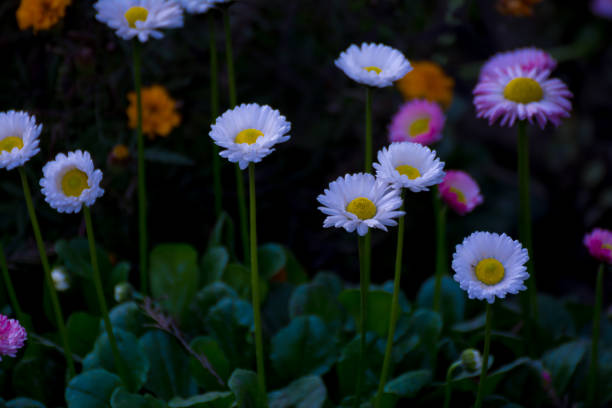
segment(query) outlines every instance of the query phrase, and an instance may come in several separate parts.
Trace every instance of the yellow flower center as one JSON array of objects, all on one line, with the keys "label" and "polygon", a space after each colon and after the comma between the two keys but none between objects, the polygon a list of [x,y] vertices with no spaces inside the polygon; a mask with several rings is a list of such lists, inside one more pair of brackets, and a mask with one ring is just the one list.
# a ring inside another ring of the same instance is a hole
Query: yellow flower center
[{"label": "yellow flower center", "polygon": [[505,269],[503,265],[496,259],[492,258],[485,258],[478,262],[475,268],[475,273],[477,278],[483,283],[487,285],[494,285],[500,282],[504,277],[505,273]]},{"label": "yellow flower center", "polygon": [[79,197],[85,189],[89,188],[88,181],[88,177],[86,173],[76,168],[74,168],[65,173],[61,181],[61,186],[63,191],[66,196]]},{"label": "yellow flower center", "polygon": [[607,244],[602,244],[602,248],[607,250],[612,251],[612,244],[606,243]]},{"label": "yellow flower center", "polygon": [[0,141],[0,152],[7,151],[5,152],[10,152],[16,147],[19,149],[23,148],[24,144],[22,139],[18,137],[14,136],[8,136]]},{"label": "yellow flower center", "polygon": [[414,121],[410,124],[409,129],[409,135],[413,138],[418,136],[429,131],[429,127],[430,119],[429,117],[424,117],[426,118],[421,118]]},{"label": "yellow flower center", "polygon": [[504,98],[511,101],[525,104],[540,101],[543,96],[543,90],[539,83],[533,79],[525,77],[519,77],[511,80],[504,88]]},{"label": "yellow flower center", "polygon": [[455,193],[457,201],[458,201],[461,203],[466,204],[466,200],[465,196],[463,192],[457,188],[453,187],[450,187],[449,190],[454,193]]},{"label": "yellow flower center", "polygon": [[130,8],[126,11],[125,16],[129,26],[132,28],[136,28],[136,21],[146,21],[148,15],[148,11],[145,7],[135,6]]},{"label": "yellow flower center", "polygon": [[363,67],[363,69],[369,72],[375,72],[376,74],[380,74],[382,71],[382,69],[378,67],[374,66],[366,66],[368,67]]},{"label": "yellow flower center", "polygon": [[240,144],[245,143],[250,145],[255,143],[258,138],[264,135],[261,131],[257,129],[249,128],[250,129],[245,129],[239,132],[235,138],[235,142]]},{"label": "yellow flower center", "polygon": [[396,167],[396,169],[401,175],[405,175],[411,180],[413,180],[421,176],[421,175],[418,169],[412,166],[408,165],[401,165]]},{"label": "yellow flower center", "polygon": [[373,218],[376,214],[377,210],[376,206],[370,199],[363,197],[357,197],[350,202],[347,206],[346,210],[356,215],[359,219],[364,220]]}]

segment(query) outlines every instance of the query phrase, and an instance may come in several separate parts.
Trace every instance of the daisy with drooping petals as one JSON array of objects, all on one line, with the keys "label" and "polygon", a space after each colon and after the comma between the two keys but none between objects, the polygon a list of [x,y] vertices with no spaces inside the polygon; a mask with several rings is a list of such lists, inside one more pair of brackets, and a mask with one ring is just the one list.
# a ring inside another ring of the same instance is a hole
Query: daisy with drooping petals
[{"label": "daisy with drooping petals", "polygon": [[29,115],[25,112],[12,110],[0,113],[0,168],[5,168],[11,170],[22,165],[39,152],[39,136],[42,129],[42,125],[37,125],[35,117]]},{"label": "daisy with drooping petals", "polygon": [[488,76],[498,76],[498,70],[505,71],[513,67],[518,66],[525,71],[530,71],[534,69],[538,71],[551,71],[555,69],[557,65],[557,61],[548,53],[540,49],[533,47],[526,47],[509,51],[497,53],[486,62],[482,67],[479,75],[481,79]]},{"label": "daisy with drooping petals", "polygon": [[406,141],[428,145],[440,140],[442,136],[442,130],[444,126],[445,117],[439,105],[435,103],[424,100],[414,100],[403,105],[393,118],[389,128],[389,138],[391,142],[402,142]]},{"label": "daisy with drooping petals", "polygon": [[402,142],[397,142],[385,147],[378,152],[378,162],[373,165],[376,170],[377,178],[389,184],[396,189],[407,188],[414,192],[427,191],[429,187],[441,183],[444,177],[444,162],[441,162],[434,151],[425,146],[416,143]]},{"label": "daisy with drooping petals", "polygon": [[443,201],[456,212],[461,215],[465,215],[483,202],[483,198],[478,185],[474,179],[468,174],[459,170],[448,170],[443,180],[438,187],[440,195]]},{"label": "daisy with drooping petals", "polygon": [[486,300],[492,304],[496,297],[503,299],[508,293],[515,294],[522,290],[527,289],[523,282],[529,277],[525,265],[529,258],[528,254],[519,241],[513,240],[505,234],[500,234],[485,232],[474,232],[458,245],[453,256],[452,267],[455,272],[454,279],[459,283],[461,288],[467,291],[470,299]]},{"label": "daisy with drooping petals", "polygon": [[94,168],[93,162],[89,153],[78,150],[67,154],[59,153],[54,160],[47,163],[43,168],[43,177],[40,182],[45,199],[51,207],[62,213],[78,213],[84,205],[90,207],[100,197],[104,194],[104,190],[99,186],[102,179],[102,172]]},{"label": "daisy with drooping petals", "polygon": [[452,101],[453,95],[454,82],[453,78],[449,77],[439,65],[430,61],[421,61],[413,63],[413,70],[395,83],[405,100],[420,99],[425,99],[432,102],[437,102],[445,109],[449,107]]},{"label": "daisy with drooping petals", "polygon": [[17,320],[11,319],[4,315],[0,315],[0,362],[1,360],[1,356],[15,357],[19,349],[23,347],[27,338],[27,333],[26,331]]},{"label": "daisy with drooping petals", "polygon": [[163,33],[159,29],[168,28],[178,28],[183,26],[183,12],[179,4],[171,0],[99,0],[93,5],[97,12],[96,19],[114,29],[115,29],[118,36],[125,40],[131,39],[137,36],[140,42],[146,42],[150,36],[155,39],[159,39],[163,37]]},{"label": "daisy with drooping petals", "polygon": [[318,208],[327,216],[323,224],[325,228],[332,227],[343,228],[348,232],[356,231],[360,236],[364,236],[370,228],[376,228],[387,231],[387,226],[394,226],[398,224],[394,220],[405,213],[398,210],[402,203],[399,191],[395,189],[391,189],[388,184],[376,179],[372,174],[358,173],[345,175],[330,183],[329,188],[324,190],[324,194],[318,195],[317,200],[323,205]]},{"label": "daisy with drooping petals", "polygon": [[499,70],[497,76],[482,78],[473,91],[474,95],[474,102],[477,112],[477,118],[488,118],[490,126],[499,118],[501,118],[500,126],[513,126],[517,120],[527,120],[532,124],[534,118],[543,129],[548,120],[556,126],[560,125],[561,119],[569,117],[572,106],[569,100],[572,96],[566,85],[558,79],[548,79],[549,71],[533,69],[529,71],[524,70],[517,66],[503,71]]},{"label": "daisy with drooping petals", "polygon": [[256,163],[275,150],[272,146],[290,139],[288,133],[292,126],[280,112],[266,105],[262,106],[253,103],[251,104],[243,104],[222,114],[212,126],[209,135],[217,145],[225,149],[219,153],[221,157],[227,158],[230,162],[239,163],[240,168],[244,170],[250,162]]},{"label": "daisy with drooping petals", "polygon": [[612,231],[598,228],[595,228],[593,231],[585,236],[583,242],[590,254],[592,256],[600,261],[612,264]]},{"label": "daisy with drooping petals", "polygon": [[335,59],[335,65],[342,70],[345,74],[358,83],[381,88],[391,86],[394,82],[406,75],[412,68],[409,62],[401,52],[383,44],[365,43],[358,47],[354,44],[340,54],[339,58]]},{"label": "daisy with drooping petals", "polygon": [[593,13],[601,17],[605,18],[612,19],[612,0],[591,0],[591,9]]}]

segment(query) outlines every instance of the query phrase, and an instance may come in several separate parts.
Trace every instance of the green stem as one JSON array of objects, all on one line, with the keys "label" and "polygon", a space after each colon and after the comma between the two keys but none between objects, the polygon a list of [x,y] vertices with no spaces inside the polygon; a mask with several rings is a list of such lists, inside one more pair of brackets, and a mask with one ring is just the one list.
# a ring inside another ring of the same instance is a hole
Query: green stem
[{"label": "green stem", "polygon": [[260,293],[258,269],[257,248],[256,215],[256,200],[255,177],[255,167],[254,163],[249,163],[249,179],[250,225],[251,268],[251,285],[252,299],[255,327],[255,340],[256,352],[257,372],[260,389],[265,393],[265,379],[263,346],[262,325],[260,306]]},{"label": "green stem", "polygon": [[19,166],[19,171],[21,178],[26,203],[35,237],[43,268],[46,283],[51,300],[60,336],[62,340],[63,348],[70,376],[70,378],[76,376],[76,371],[66,331],[62,312],[58,297],[53,282],[51,275],[50,268],[44,244],[36,215],[26,174],[23,166]]},{"label": "green stem", "polygon": [[371,173],[372,169],[372,90],[370,86],[366,86],[366,98],[365,119],[366,123],[365,128],[365,173]]},{"label": "green stem", "polygon": [[365,368],[365,361],[364,361],[366,345],[367,300],[369,288],[370,274],[370,262],[371,240],[370,231],[366,235],[358,238],[360,271],[360,319],[359,323],[360,341],[359,359],[355,397],[355,407],[360,407],[362,386]]},{"label": "green stem", "polygon": [[478,386],[478,391],[475,405],[474,408],[481,408],[484,395],[484,384],[486,380],[487,373],[488,367],[488,362],[490,346],[491,326],[492,312],[491,308],[491,304],[487,302],[486,305],[486,314],[485,337],[484,350],[482,364],[480,379]]},{"label": "green stem", "polygon": [[452,373],[455,369],[461,365],[461,361],[456,361],[451,365],[447,371],[445,389],[445,393],[444,408],[449,408],[450,406],[452,388],[451,384],[452,378]]},{"label": "green stem", "polygon": [[142,121],[141,68],[141,45],[136,37],[133,41],[133,69],[134,83],[137,100],[137,131],[138,163],[138,193],[139,215],[139,251],[141,292],[144,294],[148,293],[147,247],[147,211],[145,161],[144,154],[144,138],[142,128]]},{"label": "green stem", "polygon": [[[211,107],[211,123],[213,123],[219,115],[219,100],[218,77],[218,59],[215,32],[215,20],[213,12],[208,12],[209,36],[210,58],[210,85]],[[221,171],[221,163],[219,155],[219,148],[213,141],[212,145],[213,157],[213,178],[215,206],[215,213],[218,219],[222,210],[222,194]]]},{"label": "green stem", "polygon": [[590,371],[589,374],[588,400],[588,407],[598,408],[599,406],[598,371],[598,345],[600,329],[600,324],[603,293],[603,282],[604,264],[602,263],[598,269],[596,287],[595,305],[594,310],[593,324]]},{"label": "green stem", "polygon": [[235,170],[237,189],[238,205],[240,221],[240,231],[242,239],[244,263],[248,263],[249,257],[249,245],[248,226],[248,222],[246,202],[244,184],[243,175],[238,163],[236,163]]},{"label": "green stem", "polygon": [[447,271],[446,238],[446,217],[447,207],[442,203],[437,185],[433,191],[434,208],[436,223],[436,254],[435,277],[434,300],[434,310],[439,313],[441,309],[441,286],[442,278]]},{"label": "green stem", "polygon": [[8,267],[3,247],[0,242],[0,267],[2,271],[3,277],[8,294],[17,319],[23,324],[21,325],[26,324],[23,313],[18,301],[16,294],[8,269]]},{"label": "green stem", "polygon": [[99,269],[94,234],[90,211],[89,207],[83,205],[83,211],[85,220],[93,274],[93,280],[99,304],[112,353],[117,370],[120,376],[123,380],[126,386],[130,387],[129,378],[122,358],[121,357],[113,331],[104,294]]},{"label": "green stem", "polygon": [[[399,300],[402,258],[405,221],[405,216],[401,216],[398,220],[398,231],[394,277],[394,288],[391,307],[387,342],[386,347],[376,400],[375,407],[379,408],[384,390],[385,385],[388,377],[391,362],[394,334],[399,313]],[[400,211],[404,210],[404,204],[403,202]]]}]

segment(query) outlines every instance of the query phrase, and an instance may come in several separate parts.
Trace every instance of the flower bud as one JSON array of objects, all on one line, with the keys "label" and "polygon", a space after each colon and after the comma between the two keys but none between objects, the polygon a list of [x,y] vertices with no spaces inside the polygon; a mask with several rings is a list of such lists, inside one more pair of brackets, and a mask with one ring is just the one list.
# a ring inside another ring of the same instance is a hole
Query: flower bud
[{"label": "flower bud", "polygon": [[465,349],[461,354],[461,362],[463,367],[468,371],[472,372],[480,370],[482,366],[482,359],[480,353],[475,349]]},{"label": "flower bud", "polygon": [[127,301],[131,299],[133,294],[133,287],[127,282],[123,282],[118,284],[114,287],[114,298],[116,302],[121,303]]},{"label": "flower bud", "polygon": [[57,266],[52,269],[51,274],[52,281],[54,286],[56,290],[62,292],[68,290],[70,287],[70,278],[65,268],[61,266]]}]

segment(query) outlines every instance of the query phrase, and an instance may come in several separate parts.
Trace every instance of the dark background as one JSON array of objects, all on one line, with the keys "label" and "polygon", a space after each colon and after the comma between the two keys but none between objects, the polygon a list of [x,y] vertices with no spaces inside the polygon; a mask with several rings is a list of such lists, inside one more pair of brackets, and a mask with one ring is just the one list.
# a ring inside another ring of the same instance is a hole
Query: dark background
[{"label": "dark background", "polygon": [[[335,271],[347,280],[358,281],[356,237],[341,230],[324,230],[316,197],[336,177],[363,169],[364,90],[335,67],[332,61],[352,43],[381,42],[399,49],[412,61],[434,60],[457,82],[442,142],[436,147],[448,167],[469,171],[479,183],[486,202],[464,218],[450,213],[448,227],[449,257],[455,245],[474,230],[504,232],[517,237],[516,131],[477,120],[470,96],[481,64],[494,52],[534,45],[551,52],[560,62],[553,75],[562,79],[574,94],[572,116],[557,129],[530,127],[535,261],[538,287],[549,293],[589,298],[597,267],[582,245],[582,236],[596,226],[611,228],[612,95],[612,22],[592,15],[586,2],[541,1],[530,18],[500,16],[491,1],[244,0],[230,6],[239,102],[255,102],[279,109],[292,123],[291,139],[257,166],[259,243],[277,241],[291,248],[310,273],[323,269]],[[132,88],[131,45],[95,19],[91,1],[74,1],[61,24],[46,32],[19,31],[14,17],[19,1],[11,0],[0,4],[0,49],[4,58],[0,68],[0,110],[23,109],[35,114],[44,127],[41,137],[41,153],[26,165],[34,188],[44,163],[60,152],[79,148],[90,150],[97,166],[103,170],[106,193],[92,208],[98,243],[121,259],[133,261],[132,279],[137,280],[136,162],[111,167],[106,159],[115,143],[125,143],[135,151],[134,133],[127,126],[127,93]],[[147,162],[150,243],[188,242],[204,250],[214,219],[211,171],[209,85],[208,20],[206,16],[187,16],[184,29],[166,31],[163,40],[152,40],[144,45],[143,84],[162,84],[179,103],[183,123],[166,138],[147,141],[147,147],[181,156],[166,162]],[[18,293],[27,287],[42,294],[42,278],[17,172],[0,172],[0,238],[3,234],[11,268],[21,271],[15,277]],[[408,194],[404,288],[411,296],[434,270],[434,218],[431,193]],[[51,247],[56,240],[85,234],[82,215],[60,215],[46,205],[36,187],[35,199],[46,242]],[[403,101],[397,89],[385,88],[374,92],[374,137],[376,150],[387,143],[386,126]],[[389,233],[375,231],[372,280],[379,283],[392,277],[396,234],[393,228]],[[221,14],[215,11],[217,46],[219,50],[222,111],[228,107],[223,33]],[[224,206],[237,223],[234,168],[224,161]]]}]

